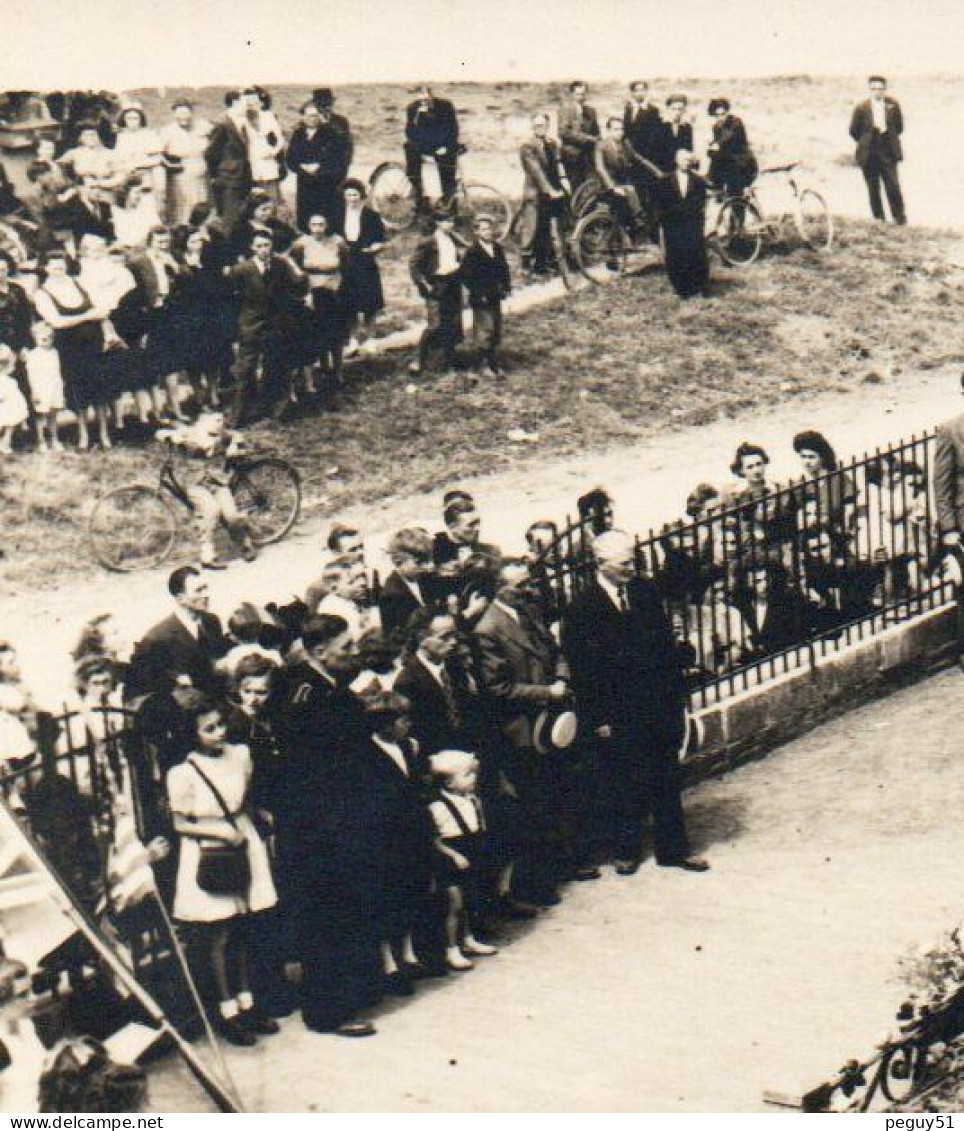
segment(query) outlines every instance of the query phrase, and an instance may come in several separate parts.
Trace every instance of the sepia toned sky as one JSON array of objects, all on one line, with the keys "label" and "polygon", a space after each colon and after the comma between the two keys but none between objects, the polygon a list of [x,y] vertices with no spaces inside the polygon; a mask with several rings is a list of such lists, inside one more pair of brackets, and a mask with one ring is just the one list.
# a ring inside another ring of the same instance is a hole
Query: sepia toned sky
[{"label": "sepia toned sky", "polygon": [[3,86],[9,89],[66,86],[126,87],[251,81],[280,82],[414,81],[423,76],[440,80],[561,79],[577,74],[593,79],[624,79],[635,75],[720,77],[790,73],[959,72],[964,68],[964,0],[3,0]]}]

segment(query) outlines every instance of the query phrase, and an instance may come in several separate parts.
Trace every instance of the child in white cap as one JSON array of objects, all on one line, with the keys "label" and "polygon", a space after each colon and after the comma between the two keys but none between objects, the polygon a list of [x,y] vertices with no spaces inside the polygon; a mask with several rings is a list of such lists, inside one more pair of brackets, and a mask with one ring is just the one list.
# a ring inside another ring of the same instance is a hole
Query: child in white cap
[{"label": "child in white cap", "polygon": [[470,970],[474,964],[469,956],[486,956],[496,954],[497,948],[480,942],[472,934],[471,915],[478,910],[479,873],[486,840],[486,821],[481,801],[476,793],[479,763],[475,755],[464,751],[446,750],[431,756],[429,760],[431,771],[439,786],[438,798],[429,805],[437,834],[436,842],[439,883],[447,895],[446,931],[446,965],[453,970]]}]

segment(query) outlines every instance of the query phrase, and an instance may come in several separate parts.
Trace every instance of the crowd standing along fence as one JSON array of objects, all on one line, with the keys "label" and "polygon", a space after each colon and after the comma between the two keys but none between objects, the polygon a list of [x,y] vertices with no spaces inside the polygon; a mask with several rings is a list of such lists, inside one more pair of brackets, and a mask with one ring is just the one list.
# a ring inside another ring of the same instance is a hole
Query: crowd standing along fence
[{"label": "crowd standing along fence", "polygon": [[[933,492],[934,433],[926,433],[842,462],[834,469],[782,485],[746,485],[702,502],[696,514],[635,539],[635,573],[658,584],[687,662],[692,707],[707,707],[842,649],[902,620],[916,617],[954,600],[954,586],[943,568]],[[593,537],[607,524],[607,517],[597,513],[569,523],[536,561],[534,570],[545,613],[553,621],[563,619],[570,600],[594,576]]]}]

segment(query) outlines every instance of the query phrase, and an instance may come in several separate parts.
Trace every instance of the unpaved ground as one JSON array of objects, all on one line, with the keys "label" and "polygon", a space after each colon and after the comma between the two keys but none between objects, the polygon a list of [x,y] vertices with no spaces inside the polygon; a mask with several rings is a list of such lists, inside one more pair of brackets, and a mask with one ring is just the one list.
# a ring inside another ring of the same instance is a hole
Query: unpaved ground
[{"label": "unpaved ground", "polygon": [[[960,919],[962,888],[959,865],[964,837],[954,802],[964,785],[956,723],[964,684],[955,670],[834,721],[752,765],[694,788],[686,797],[693,840],[713,860],[710,874],[695,876],[645,865],[635,877],[571,886],[562,905],[473,972],[421,990],[414,1000],[380,1014],[376,1038],[358,1043],[309,1034],[296,1017],[255,1050],[230,1051],[232,1067],[249,1111],[527,1111],[760,1112],[764,1089],[798,1093],[831,1076],[851,1056],[864,1056],[893,1029],[893,1014],[903,998],[896,960],[918,944],[929,944]],[[204,1110],[206,1100],[171,1060],[151,1075],[153,1110]]]}]

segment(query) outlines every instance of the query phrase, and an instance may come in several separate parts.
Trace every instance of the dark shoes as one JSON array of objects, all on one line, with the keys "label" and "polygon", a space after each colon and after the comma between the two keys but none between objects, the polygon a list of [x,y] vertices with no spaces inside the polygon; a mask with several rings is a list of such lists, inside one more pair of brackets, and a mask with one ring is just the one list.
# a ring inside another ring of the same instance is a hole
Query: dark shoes
[{"label": "dark shoes", "polygon": [[675,860],[662,861],[658,862],[661,867],[672,867],[691,872],[705,872],[710,869],[710,865],[708,861],[699,857],[688,857]]},{"label": "dark shoes", "polygon": [[257,1043],[255,1034],[246,1026],[239,1016],[230,1019],[220,1018],[216,1023],[217,1030],[230,1044],[240,1047],[251,1047]]},{"label": "dark shoes", "polygon": [[527,920],[536,918],[539,910],[536,906],[519,901],[508,895],[504,895],[499,899],[497,907],[497,914],[501,919],[516,920]]},{"label": "dark shoes", "polygon": [[217,557],[201,562],[203,570],[222,571],[228,568],[227,563]]},{"label": "dark shoes", "polygon": [[305,1021],[305,1025],[310,1031],[319,1033],[353,1038],[364,1037],[375,1035],[376,1031],[375,1026],[369,1021],[345,1021],[336,1027],[325,1026]]},{"label": "dark shoes", "polygon": [[240,1014],[238,1019],[241,1025],[253,1034],[265,1036],[280,1033],[280,1027],[276,1020],[255,1010],[250,1010]]},{"label": "dark shoes", "polygon": [[579,882],[592,881],[600,878],[602,874],[600,868],[593,866],[586,866],[575,869],[572,875],[573,880]]},{"label": "dark shoes", "polygon": [[614,870],[617,875],[622,876],[630,876],[635,874],[640,868],[642,861],[638,859],[633,860],[617,860],[614,864]]},{"label": "dark shoes", "polygon": [[414,995],[415,991],[412,978],[406,971],[397,971],[394,973],[385,975],[383,981],[383,989],[386,994],[399,997],[410,997]]}]

